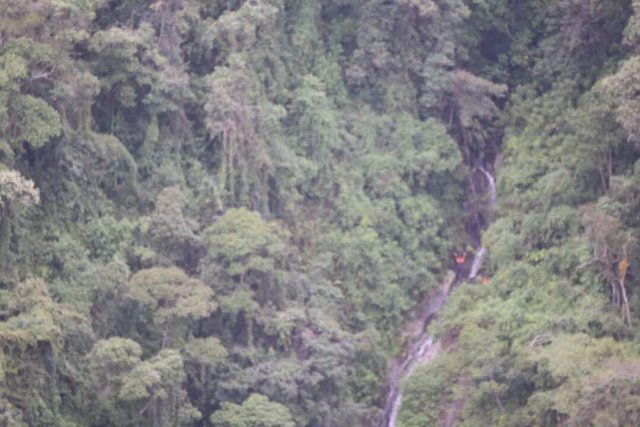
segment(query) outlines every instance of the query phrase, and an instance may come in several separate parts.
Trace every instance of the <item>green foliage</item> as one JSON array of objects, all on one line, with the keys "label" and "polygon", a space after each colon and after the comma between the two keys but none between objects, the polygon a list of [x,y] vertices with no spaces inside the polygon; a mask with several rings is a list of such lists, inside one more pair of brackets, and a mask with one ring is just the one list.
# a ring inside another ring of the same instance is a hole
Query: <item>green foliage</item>
[{"label": "green foliage", "polygon": [[188,266],[194,266],[197,260],[197,256],[202,246],[201,240],[194,232],[197,226],[195,222],[185,217],[183,212],[187,203],[186,196],[176,187],[167,187],[158,196],[153,214],[147,227],[147,233],[154,247],[168,258],[170,262]]},{"label": "green foliage", "polygon": [[[0,340],[2,352],[2,384],[0,396],[6,411],[2,414],[20,425],[21,419],[27,425],[39,426],[59,424],[72,419],[74,409],[79,407],[80,403],[71,396],[62,397],[57,393],[79,385],[81,379],[76,376],[80,366],[80,355],[88,349],[94,336],[88,319],[68,306],[55,302],[49,293],[46,283],[38,279],[30,279],[16,285],[11,296],[3,305],[5,310],[0,325]],[[61,407],[70,408],[69,414],[59,410]]]},{"label": "green foliage", "polygon": [[504,96],[507,90],[507,86],[493,83],[463,70],[459,70],[452,77],[452,86],[453,98],[460,126],[462,129],[462,138],[464,144],[483,143],[487,137],[485,136],[490,130],[491,121],[497,115],[498,110],[492,99]]},{"label": "green foliage", "polygon": [[409,427],[414,427],[428,425],[437,425],[439,420],[439,415],[438,413],[440,405],[450,404],[452,400],[451,395],[444,393],[448,385],[457,379],[444,369],[449,361],[444,354],[437,361],[425,366],[419,367],[404,386],[404,396],[402,402],[402,410],[398,425]]},{"label": "green foliage", "polygon": [[640,82],[637,81],[638,70],[640,66],[640,59],[637,57],[632,57],[623,63],[619,71],[605,80],[605,87],[618,105],[616,110],[617,118],[631,139],[637,141],[640,136],[640,129],[637,128],[638,122],[637,112],[639,101],[636,94],[636,89]]},{"label": "green foliage", "polygon": [[111,377],[117,377],[128,371],[139,363],[142,352],[141,346],[134,341],[128,339],[117,337],[96,342],[87,357],[89,364],[89,368],[97,377],[98,381],[104,384],[103,387],[108,387],[108,382]]},{"label": "green foliage", "polygon": [[[531,398],[533,409],[532,420],[541,419],[545,411],[555,412],[558,419],[565,420],[570,424],[589,424],[596,425],[613,420],[624,425],[637,416],[637,403],[633,395],[638,386],[637,367],[635,362],[629,359],[626,346],[608,338],[597,340],[582,334],[567,336],[559,336],[546,346],[537,350],[530,355],[530,360],[537,365],[539,378],[553,385],[551,390],[535,393]],[[623,367],[629,374],[624,379],[615,372]]]},{"label": "green foliage", "polygon": [[185,352],[188,358],[192,359],[202,365],[215,366],[222,363],[227,357],[228,353],[218,338],[213,337],[202,338],[194,338],[188,341],[185,347]]},{"label": "green foliage", "polygon": [[40,195],[33,182],[23,177],[19,172],[12,170],[0,170],[0,211],[3,217],[9,214],[12,205],[24,205],[28,206],[32,204],[38,204],[40,201]]},{"label": "green foliage", "polygon": [[[268,177],[273,173],[274,164],[271,151],[277,146],[268,144],[269,139],[278,137],[280,120],[284,115],[283,107],[271,103],[265,100],[249,65],[240,54],[232,54],[229,66],[218,67],[206,80],[208,84],[206,95],[210,101],[205,104],[207,132],[220,143],[220,155],[219,182],[229,203],[258,206],[264,210],[265,204],[264,194],[268,192]],[[250,108],[245,107],[254,99],[261,100],[258,104]]]},{"label": "green foliage", "polygon": [[[177,321],[196,320],[209,316],[216,308],[216,304],[213,300],[213,291],[197,279],[189,278],[183,271],[176,267],[166,268],[157,267],[139,271],[131,277],[125,291],[126,298],[133,300],[152,314],[153,322],[163,328],[162,349],[168,344],[169,336],[171,329]],[[178,338],[184,334],[177,334]]]},{"label": "green foliage", "polygon": [[209,243],[210,255],[224,266],[226,278],[221,278],[224,282],[217,285],[228,288],[238,282],[242,290],[248,286],[256,292],[257,301],[261,304],[265,304],[268,300],[280,304],[281,296],[281,285],[279,275],[279,270],[284,254],[284,245],[277,233],[276,225],[262,220],[259,213],[240,208],[241,209],[230,209],[205,231]]},{"label": "green foliage", "polygon": [[119,396],[123,400],[127,401],[143,399],[147,398],[154,393],[161,398],[169,397],[167,393],[169,389],[182,381],[184,374],[182,370],[182,360],[178,353],[173,350],[163,350],[156,356],[149,360],[137,365],[127,376],[124,380]]},{"label": "green foliage", "polygon": [[128,248],[131,244],[131,240],[133,229],[133,225],[126,219],[119,221],[111,216],[106,216],[99,218],[95,218],[84,226],[81,233],[84,245],[89,249],[89,256],[92,258],[98,258],[110,260],[117,256],[125,257]]},{"label": "green foliage", "polygon": [[[638,417],[637,346],[640,182],[638,95],[638,2],[627,0],[580,1],[436,0],[247,1],[195,0],[0,0],[0,424],[12,425],[188,426],[193,425],[268,426],[375,425],[388,360],[401,349],[403,322],[447,272],[453,251],[477,245],[477,227],[494,220],[482,237],[488,254],[480,274],[489,276],[489,286],[466,284],[455,291],[431,329],[444,347],[436,360],[419,368],[404,384],[400,425],[430,425],[446,419],[459,425],[631,425]],[[494,213],[480,206],[478,165],[497,175],[499,199]]]},{"label": "green foliage", "polygon": [[240,405],[229,403],[225,403],[222,409],[211,415],[210,419],[213,424],[223,427],[229,427],[233,426],[242,427],[291,427],[296,426],[287,407],[274,402],[270,402],[267,397],[259,394],[253,394]]},{"label": "green foliage", "polygon": [[[534,77],[531,82],[518,81],[519,71],[510,76],[516,84],[503,115],[506,122],[504,160],[498,173],[498,218],[483,235],[483,244],[489,249],[488,286],[470,284],[457,290],[439,314],[440,322],[432,331],[448,349],[434,362],[418,369],[405,385],[399,425],[435,424],[445,418],[463,425],[603,425],[611,422],[624,424],[636,416],[633,394],[638,382],[634,373],[624,381],[613,372],[623,366],[634,372],[635,357],[628,353],[635,344],[633,318],[637,281],[621,269],[622,261],[636,264],[635,234],[638,228],[623,206],[632,207],[633,164],[639,156],[633,134],[633,79],[629,79],[632,62],[607,49],[621,41],[627,5],[612,0],[587,11],[579,2],[562,2],[553,5],[529,4],[523,7],[539,7],[522,30],[529,31],[537,26],[547,27],[537,33],[539,48],[524,49]],[[497,29],[507,11],[501,8],[477,10],[479,3],[471,11]],[[522,60],[515,51],[523,47],[511,45],[511,61]],[[605,77],[616,67],[611,64],[623,64],[618,73]],[[542,9],[550,13],[548,18],[539,18]],[[518,39],[517,27],[508,27]],[[593,29],[593,22],[601,22],[599,30]],[[488,39],[495,39],[496,33],[488,32]],[[607,60],[611,66],[598,67]],[[572,83],[561,76],[571,75]],[[515,22],[522,17],[514,13]],[[484,67],[495,67],[485,61]]]},{"label": "green foliage", "polygon": [[20,96],[11,103],[9,113],[17,118],[15,122],[17,136],[15,139],[15,143],[25,142],[36,148],[40,147],[47,142],[53,137],[59,136],[61,132],[61,126],[60,119],[56,111],[42,99],[28,95],[24,96]]}]

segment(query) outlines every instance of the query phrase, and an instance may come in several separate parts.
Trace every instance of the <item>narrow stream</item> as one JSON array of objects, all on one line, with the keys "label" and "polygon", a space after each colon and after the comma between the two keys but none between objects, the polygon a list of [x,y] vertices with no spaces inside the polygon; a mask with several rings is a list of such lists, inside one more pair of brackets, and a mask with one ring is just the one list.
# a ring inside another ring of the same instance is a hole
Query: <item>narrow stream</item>
[{"label": "narrow stream", "polygon": [[[434,342],[426,330],[448,298],[451,291],[466,279],[456,275],[451,272],[440,289],[427,297],[424,305],[418,317],[419,327],[412,331],[409,344],[406,351],[394,359],[387,381],[383,415],[378,427],[395,427],[402,400],[401,381],[408,376],[419,363],[428,361],[437,356],[439,349],[439,344]],[[472,172],[472,181],[474,186],[476,185],[473,176],[477,171],[483,176],[484,181],[480,186],[486,211],[490,212],[496,201],[496,189],[494,177],[485,169],[481,166],[476,166]],[[482,265],[487,249],[478,242],[466,281],[475,279]]]},{"label": "narrow stream", "polygon": [[494,177],[484,168],[482,166],[478,166],[477,169],[479,171],[483,174],[486,180],[487,189],[485,194],[488,196],[487,203],[489,209],[493,208],[495,204],[497,196],[495,181]]},{"label": "narrow stream", "polygon": [[[485,169],[481,166],[477,166],[476,170],[480,172],[484,177],[486,181],[486,187],[484,188],[485,202],[488,212],[490,212],[495,204],[497,196],[495,181],[494,177]],[[486,248],[482,246],[480,241],[475,253],[468,277],[471,280],[475,279],[483,263],[486,252]]]},{"label": "narrow stream", "polygon": [[431,349],[434,347],[432,339],[426,331],[428,326],[445,302],[450,291],[456,285],[458,281],[453,273],[448,276],[443,285],[436,293],[429,296],[417,320],[421,323],[419,328],[415,330],[407,350],[400,356],[394,360],[388,379],[387,392],[385,400],[384,414],[379,425],[381,427],[395,427],[398,413],[401,405],[402,393],[400,387],[401,380],[409,375],[419,362],[425,359]]},{"label": "narrow stream", "polygon": [[471,280],[475,278],[482,265],[486,251],[486,248],[481,246],[479,248],[474,256],[472,264],[468,277]]}]

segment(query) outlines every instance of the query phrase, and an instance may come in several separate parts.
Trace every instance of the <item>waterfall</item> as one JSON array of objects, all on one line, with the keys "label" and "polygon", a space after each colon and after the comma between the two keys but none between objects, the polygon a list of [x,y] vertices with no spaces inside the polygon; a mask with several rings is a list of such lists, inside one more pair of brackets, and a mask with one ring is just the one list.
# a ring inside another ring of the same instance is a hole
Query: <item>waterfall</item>
[{"label": "waterfall", "polygon": [[[425,361],[437,353],[439,347],[437,341],[435,345],[430,335],[425,331],[427,327],[434,318],[446,300],[451,290],[464,279],[458,278],[453,277],[449,277],[438,293],[427,298],[419,318],[422,323],[422,328],[411,336],[409,348],[404,355],[395,359],[387,379],[386,390],[386,396],[383,415],[380,421],[379,427],[395,427],[402,400],[402,394],[400,386],[401,380],[409,376],[413,370],[420,362]],[[494,177],[479,164],[475,169],[485,177],[486,185],[482,187],[485,198],[485,208],[490,212],[495,204],[497,195]],[[478,242],[476,252],[474,256],[468,278],[470,280],[474,279],[480,270],[486,254],[486,248]]]},{"label": "waterfall", "polygon": [[428,336],[427,337],[420,347],[418,351],[417,356],[419,357],[423,356],[433,343],[431,338],[432,337]]},{"label": "waterfall", "polygon": [[389,417],[388,427],[394,427],[396,426],[397,416],[400,408],[402,397],[402,393],[400,392],[399,391],[393,403]]},{"label": "waterfall", "polygon": [[444,303],[450,290],[455,286],[455,275],[452,271],[446,279],[442,286],[435,295],[428,297],[417,320],[421,323],[420,329],[414,332],[414,336],[410,337],[411,343],[404,357],[395,360],[387,381],[387,390],[384,408],[384,413],[379,425],[381,427],[395,427],[398,414],[401,405],[402,395],[400,387],[400,383],[402,379],[408,377],[417,365],[428,357],[429,350],[433,348],[433,341],[426,329]]},{"label": "waterfall", "polygon": [[433,342],[431,338],[428,334],[424,334],[421,340],[417,341],[410,350],[396,377],[393,382],[392,387],[385,403],[385,415],[381,425],[383,427],[396,427],[396,422],[402,399],[402,393],[400,387],[400,381],[409,375],[432,346]]},{"label": "waterfall", "polygon": [[[476,169],[482,173],[486,180],[486,185],[487,187],[485,193],[487,197],[486,204],[486,210],[491,211],[495,204],[497,196],[495,181],[494,177],[485,169],[481,166],[477,166]],[[483,246],[479,246],[474,256],[471,268],[467,279],[474,279],[481,267],[486,253],[486,248]]]},{"label": "waterfall", "polygon": [[495,204],[497,196],[495,181],[494,177],[485,169],[481,166],[476,167],[484,176],[487,182],[487,186],[488,188],[487,192],[488,196],[487,205],[487,209],[491,210]]},{"label": "waterfall", "polygon": [[468,279],[474,279],[476,276],[482,264],[486,250],[486,248],[481,246],[474,256],[471,268],[468,277]]}]

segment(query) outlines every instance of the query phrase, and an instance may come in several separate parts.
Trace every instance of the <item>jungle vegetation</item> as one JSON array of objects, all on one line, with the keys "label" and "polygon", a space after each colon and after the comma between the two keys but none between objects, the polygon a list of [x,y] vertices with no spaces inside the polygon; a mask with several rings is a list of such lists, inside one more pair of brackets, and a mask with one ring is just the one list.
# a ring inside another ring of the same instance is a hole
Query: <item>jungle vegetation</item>
[{"label": "jungle vegetation", "polygon": [[[405,383],[399,427],[435,425],[448,418],[461,426],[633,425],[640,417],[640,160],[640,0],[0,0],[0,426],[219,426],[223,427],[374,426],[380,414],[382,388],[389,361],[403,350],[401,326],[428,292],[438,286],[453,265],[453,251],[470,247],[469,215],[483,219],[487,284],[467,283],[457,288],[430,329],[444,347],[436,361],[420,367]],[[469,174],[478,163],[497,175],[499,197],[494,212],[475,212]]]}]

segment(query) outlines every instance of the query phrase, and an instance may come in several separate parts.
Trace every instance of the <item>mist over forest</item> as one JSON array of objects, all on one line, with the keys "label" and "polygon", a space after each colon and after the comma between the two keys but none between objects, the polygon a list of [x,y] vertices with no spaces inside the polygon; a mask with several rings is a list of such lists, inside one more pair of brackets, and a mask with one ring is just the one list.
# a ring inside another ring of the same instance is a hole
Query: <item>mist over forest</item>
[{"label": "mist over forest", "polygon": [[0,427],[201,427],[413,427],[636,426],[640,411],[640,0],[0,0]]}]

